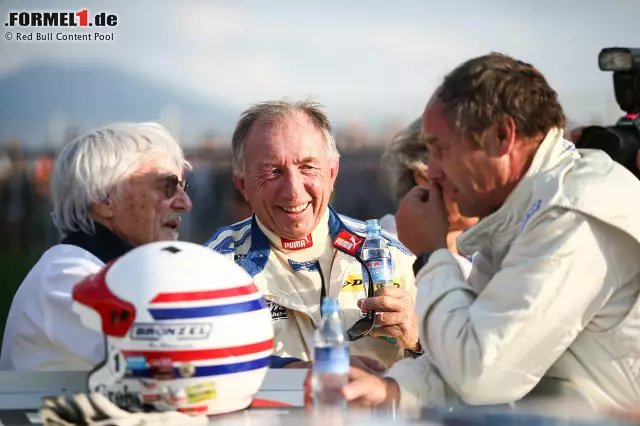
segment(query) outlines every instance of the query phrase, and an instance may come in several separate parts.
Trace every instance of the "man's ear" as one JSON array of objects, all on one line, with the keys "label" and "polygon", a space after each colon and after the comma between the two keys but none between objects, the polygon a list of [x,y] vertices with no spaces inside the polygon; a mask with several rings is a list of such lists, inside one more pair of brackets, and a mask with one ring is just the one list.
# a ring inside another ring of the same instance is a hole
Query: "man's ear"
[{"label": "man's ear", "polygon": [[233,178],[234,184],[236,188],[240,191],[246,201],[248,202],[244,177],[239,175],[234,175]]},{"label": "man's ear", "polygon": [[113,203],[111,197],[107,197],[105,200],[98,203],[94,203],[91,207],[93,213],[100,218],[110,218],[114,216],[114,208]]},{"label": "man's ear", "polygon": [[332,184],[332,188],[335,184],[339,169],[339,157],[335,157],[337,158],[332,159],[330,163],[330,176]]},{"label": "man's ear", "polygon": [[516,139],[516,127],[515,122],[511,116],[505,116],[495,124],[492,137],[485,139],[486,144],[485,148],[490,156],[495,156],[500,157],[509,154],[515,145]]}]

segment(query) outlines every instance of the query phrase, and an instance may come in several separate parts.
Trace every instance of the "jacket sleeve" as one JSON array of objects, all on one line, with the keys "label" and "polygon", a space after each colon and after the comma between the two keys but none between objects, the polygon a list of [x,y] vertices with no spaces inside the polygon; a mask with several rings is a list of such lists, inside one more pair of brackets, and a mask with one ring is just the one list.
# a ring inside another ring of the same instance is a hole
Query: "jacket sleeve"
[{"label": "jacket sleeve", "polygon": [[[420,323],[421,340],[426,347],[428,357],[446,382],[464,402],[474,405],[509,403],[520,399],[534,387],[549,368],[571,344],[578,334],[595,314],[599,306],[594,300],[601,294],[608,271],[602,238],[607,232],[606,226],[577,212],[553,208],[531,218],[524,234],[516,238],[497,272],[480,293],[467,283],[453,255],[447,250],[436,250],[418,276],[417,311]],[[423,400],[423,405],[429,405],[429,401]]]},{"label": "jacket sleeve", "polygon": [[403,412],[414,413],[419,413],[421,408],[427,406],[436,407],[440,407],[446,404],[445,384],[437,371],[425,355],[416,359],[406,358],[395,363],[384,376],[393,379],[397,382],[400,389],[400,400],[396,402],[398,406]]},{"label": "jacket sleeve", "polygon": [[72,309],[72,288],[81,280],[87,276],[98,272],[102,268],[88,259],[69,257],[54,260],[43,274],[38,303],[34,305],[39,307],[40,313],[36,312],[31,315],[41,327],[43,332],[54,345],[61,347],[68,351],[70,357],[74,357],[81,363],[85,363],[90,368],[103,361],[105,356],[104,339],[102,334],[89,329],[82,324],[80,318]]},{"label": "jacket sleeve", "polygon": [[472,268],[472,262],[468,259],[465,257],[458,254],[453,254],[462,272],[465,279],[466,280],[467,280],[471,272]]}]

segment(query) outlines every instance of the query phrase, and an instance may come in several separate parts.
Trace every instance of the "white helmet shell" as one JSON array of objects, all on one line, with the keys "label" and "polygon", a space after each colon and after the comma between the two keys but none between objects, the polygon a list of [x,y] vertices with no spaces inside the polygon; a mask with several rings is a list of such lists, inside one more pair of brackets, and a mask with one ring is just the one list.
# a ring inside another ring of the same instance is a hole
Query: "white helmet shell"
[{"label": "white helmet shell", "polygon": [[261,294],[246,271],[230,259],[205,247],[188,242],[164,241],[138,247],[108,265],[99,273],[84,279],[73,290],[73,310],[78,313],[84,325],[105,335],[106,360],[89,374],[89,390],[102,392],[118,405],[127,408],[141,399],[159,409],[174,409],[184,412],[207,414],[220,414],[247,408],[258,391],[267,371],[273,348],[273,330],[270,313]]}]

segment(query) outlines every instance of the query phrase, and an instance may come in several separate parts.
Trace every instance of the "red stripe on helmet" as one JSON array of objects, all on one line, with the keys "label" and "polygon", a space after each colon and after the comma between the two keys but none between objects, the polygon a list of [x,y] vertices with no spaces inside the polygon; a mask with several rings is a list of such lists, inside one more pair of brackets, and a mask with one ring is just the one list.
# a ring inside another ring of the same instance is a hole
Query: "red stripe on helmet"
[{"label": "red stripe on helmet", "polygon": [[162,303],[185,302],[216,299],[239,296],[248,295],[258,292],[258,290],[255,285],[253,283],[246,285],[232,288],[202,291],[171,293],[160,293],[154,297],[150,303]]}]

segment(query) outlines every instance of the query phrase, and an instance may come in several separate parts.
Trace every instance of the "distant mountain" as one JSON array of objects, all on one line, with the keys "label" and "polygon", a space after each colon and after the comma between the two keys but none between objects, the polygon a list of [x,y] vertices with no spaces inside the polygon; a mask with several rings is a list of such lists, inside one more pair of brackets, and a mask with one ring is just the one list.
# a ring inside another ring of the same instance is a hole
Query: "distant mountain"
[{"label": "distant mountain", "polygon": [[[208,102],[175,89],[154,84],[116,69],[93,66],[34,65],[0,77],[0,144],[13,136],[20,138],[26,147],[39,147],[45,142],[52,129],[68,127],[82,131],[114,121],[131,121],[158,120],[162,117],[168,117],[168,127],[175,132],[179,127],[179,137],[187,147],[209,132],[226,135],[232,131],[237,116],[230,107],[219,102]],[[169,123],[174,122],[179,118],[179,126],[172,129]]]}]

